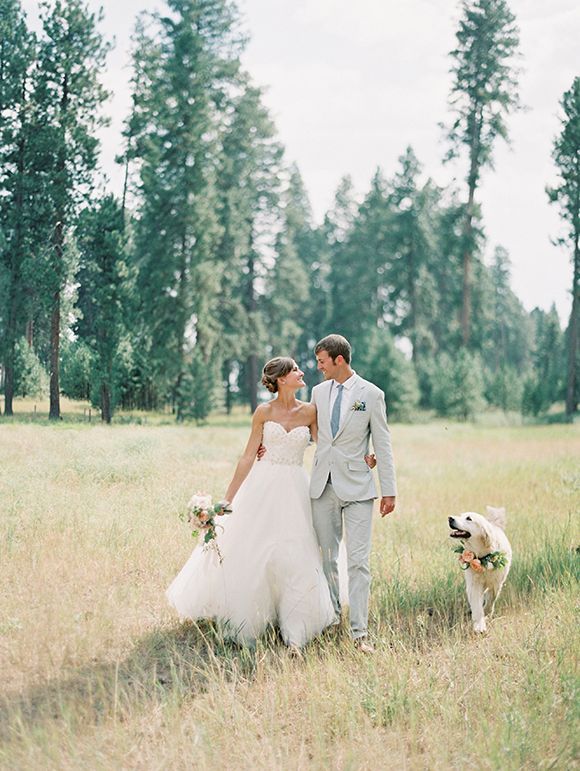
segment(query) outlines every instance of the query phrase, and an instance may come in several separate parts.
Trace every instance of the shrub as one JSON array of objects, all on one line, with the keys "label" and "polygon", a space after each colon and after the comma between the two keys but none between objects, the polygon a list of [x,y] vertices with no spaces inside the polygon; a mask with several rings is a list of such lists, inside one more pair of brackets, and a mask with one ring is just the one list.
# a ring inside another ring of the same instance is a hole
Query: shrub
[{"label": "shrub", "polygon": [[463,420],[473,419],[477,413],[486,405],[483,396],[483,377],[479,357],[461,349],[454,359],[446,354],[441,355],[437,360],[432,379],[432,398],[433,406],[440,416],[459,418]]},{"label": "shrub", "polygon": [[16,343],[15,348],[14,371],[14,394],[21,397],[46,395],[48,392],[49,376],[39,358],[33,349],[28,343],[25,338],[21,338]]}]

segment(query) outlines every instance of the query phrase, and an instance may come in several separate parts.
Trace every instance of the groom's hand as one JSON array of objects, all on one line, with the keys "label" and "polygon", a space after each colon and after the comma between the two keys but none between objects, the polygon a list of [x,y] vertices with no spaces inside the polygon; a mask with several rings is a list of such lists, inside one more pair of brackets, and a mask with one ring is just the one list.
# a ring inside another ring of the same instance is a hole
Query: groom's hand
[{"label": "groom's hand", "polygon": [[396,502],[396,496],[382,496],[380,503],[380,513],[382,518],[392,512],[395,508]]},{"label": "groom's hand", "polygon": [[260,444],[258,449],[257,452],[257,460],[260,461],[266,453],[266,449],[264,445]]},{"label": "groom's hand", "polygon": [[374,453],[372,454],[368,454],[364,456],[364,459],[366,463],[369,467],[371,469],[375,468],[377,463],[376,459],[376,455]]}]

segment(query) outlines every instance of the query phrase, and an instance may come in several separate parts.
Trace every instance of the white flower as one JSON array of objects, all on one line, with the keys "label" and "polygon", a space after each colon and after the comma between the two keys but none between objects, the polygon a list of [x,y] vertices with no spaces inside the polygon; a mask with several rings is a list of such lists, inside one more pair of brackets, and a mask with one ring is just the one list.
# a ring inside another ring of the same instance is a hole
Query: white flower
[{"label": "white flower", "polygon": [[199,493],[194,494],[188,503],[188,507],[192,509],[195,508],[199,508],[203,510],[209,509],[212,505],[212,499],[210,495],[205,494]]}]

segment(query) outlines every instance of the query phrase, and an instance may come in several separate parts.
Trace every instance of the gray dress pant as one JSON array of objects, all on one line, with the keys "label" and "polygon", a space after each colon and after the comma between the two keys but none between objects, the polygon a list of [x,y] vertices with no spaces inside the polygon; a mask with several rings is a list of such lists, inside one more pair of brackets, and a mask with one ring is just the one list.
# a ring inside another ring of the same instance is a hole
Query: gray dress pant
[{"label": "gray dress pant", "polygon": [[338,553],[344,525],[349,583],[349,601],[351,633],[353,638],[366,636],[368,624],[368,605],[371,579],[369,565],[371,538],[373,500],[357,501],[344,501],[337,497],[330,481],[326,486],[320,498],[312,500],[313,522],[322,554],[324,572],[329,585],[332,601],[338,620],[340,616],[340,607],[338,573]]}]

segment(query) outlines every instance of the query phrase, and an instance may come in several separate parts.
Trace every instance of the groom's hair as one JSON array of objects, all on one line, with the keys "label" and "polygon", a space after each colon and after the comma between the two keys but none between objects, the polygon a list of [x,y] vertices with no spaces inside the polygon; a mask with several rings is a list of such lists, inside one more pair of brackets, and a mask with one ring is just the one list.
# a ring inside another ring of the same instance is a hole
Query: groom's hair
[{"label": "groom's hair", "polygon": [[337,334],[330,334],[319,341],[315,347],[315,353],[317,354],[321,351],[325,350],[334,362],[339,355],[342,355],[346,363],[350,365],[351,357],[351,345],[345,337]]}]

